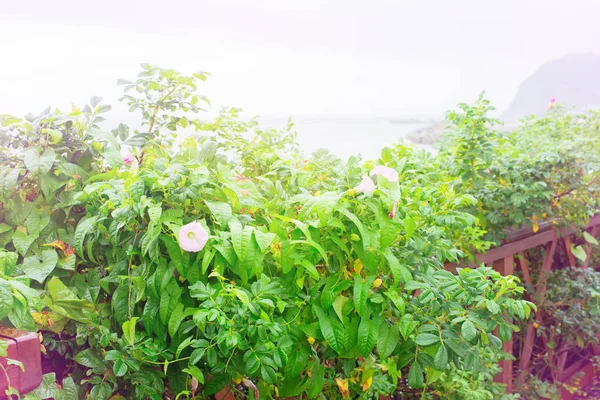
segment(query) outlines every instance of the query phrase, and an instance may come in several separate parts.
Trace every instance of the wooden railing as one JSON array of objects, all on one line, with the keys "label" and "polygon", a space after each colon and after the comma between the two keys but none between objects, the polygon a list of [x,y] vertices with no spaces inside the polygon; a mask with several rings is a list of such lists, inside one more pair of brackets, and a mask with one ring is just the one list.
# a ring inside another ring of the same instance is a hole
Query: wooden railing
[{"label": "wooden railing", "polygon": [[[521,270],[523,278],[525,284],[532,288],[531,301],[537,304],[542,304],[545,298],[547,280],[553,267],[564,267],[553,265],[555,253],[558,245],[563,243],[570,266],[577,266],[575,258],[571,252],[571,237],[579,230],[573,229],[556,229],[552,224],[543,224],[536,233],[530,228],[512,232],[503,244],[482,254],[476,255],[476,260],[489,266],[504,275],[511,275],[515,273],[515,266]],[[522,345],[518,353],[518,369],[521,373],[514,380],[513,371],[513,360],[501,360],[502,372],[496,380],[507,385],[507,392],[512,392],[514,383],[520,384],[525,379],[531,360],[536,331],[531,321],[527,327]],[[545,247],[543,262],[536,281],[533,282],[525,256],[525,251],[539,247]],[[563,379],[567,379],[580,369],[584,369],[584,365],[579,366],[575,365],[566,370],[564,369],[568,354],[564,352],[560,355],[558,373]],[[594,236],[600,224],[600,215],[596,215],[590,219],[589,223],[584,229]],[[513,355],[513,339],[503,345],[504,351]],[[539,309],[535,316],[536,323],[543,327],[544,322],[542,314]],[[590,259],[590,247],[586,246],[587,257],[583,267],[587,269]],[[600,349],[596,348],[595,352]]]}]

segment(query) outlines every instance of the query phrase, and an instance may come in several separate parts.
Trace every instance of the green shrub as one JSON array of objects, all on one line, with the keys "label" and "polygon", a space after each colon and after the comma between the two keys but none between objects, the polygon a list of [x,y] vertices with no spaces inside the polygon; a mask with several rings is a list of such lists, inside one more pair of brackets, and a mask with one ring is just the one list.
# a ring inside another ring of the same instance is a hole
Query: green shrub
[{"label": "green shrub", "polygon": [[[311,398],[371,398],[394,391],[403,369],[411,387],[426,389],[452,370],[470,379],[489,369],[485,351],[497,354],[517,327],[504,321],[504,314],[515,319],[528,318],[534,304],[518,299],[523,290],[515,276],[503,276],[486,267],[447,272],[443,265],[487,249],[486,230],[524,221],[552,208],[541,179],[526,168],[520,178],[517,166],[506,166],[509,152],[482,141],[489,132],[481,105],[464,106],[465,117],[452,117],[465,136],[456,140],[475,140],[479,149],[473,153],[461,144],[457,152],[445,151],[436,159],[401,145],[384,149],[377,162],[364,162],[352,156],[346,163],[323,150],[306,159],[297,148],[291,122],[284,130],[260,130],[255,121],[241,122],[238,109],[225,109],[215,121],[203,121],[194,116],[208,100],[195,93],[208,74],[185,75],[146,65],[136,82],[122,81],[130,111],[141,111],[143,131],[133,131],[122,123],[107,133],[102,113],[111,109],[94,97],[87,106],[70,112],[50,111],[23,119],[2,115],[0,183],[1,218],[0,287],[0,315],[18,328],[43,331],[49,360],[67,359],[68,388],[101,400],[119,394],[126,398],[147,398],[208,396],[226,386],[263,398],[305,395]],[[510,202],[520,217],[496,222],[487,201],[497,208],[521,192],[517,185],[509,197],[498,178],[507,174],[514,180],[536,180],[538,204]],[[178,140],[174,131],[192,127],[199,133]],[[453,157],[465,157],[466,151],[473,162],[453,164]]]}]

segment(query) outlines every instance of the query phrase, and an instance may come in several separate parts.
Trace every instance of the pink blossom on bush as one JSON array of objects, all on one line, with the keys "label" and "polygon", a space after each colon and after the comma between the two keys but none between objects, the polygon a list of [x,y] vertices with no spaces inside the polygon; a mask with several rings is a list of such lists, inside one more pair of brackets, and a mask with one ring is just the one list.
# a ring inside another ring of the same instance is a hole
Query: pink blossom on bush
[{"label": "pink blossom on bush", "polygon": [[398,179],[399,180],[397,171],[392,168],[383,166],[375,166],[370,173],[370,175],[377,175],[385,177],[388,181],[393,182],[398,182]]},{"label": "pink blossom on bush", "polygon": [[375,184],[372,179],[368,176],[367,175],[363,175],[362,180],[360,184],[354,188],[357,192],[362,193],[373,193],[375,190]]},{"label": "pink blossom on bush", "polygon": [[181,248],[186,251],[191,252],[197,252],[201,251],[204,247],[208,239],[209,235],[208,231],[198,222],[193,222],[188,224],[181,227],[179,231],[179,243]]},{"label": "pink blossom on bush", "polygon": [[123,161],[125,165],[129,165],[133,163],[135,159],[135,157],[130,153],[126,153],[128,154],[123,155]]}]

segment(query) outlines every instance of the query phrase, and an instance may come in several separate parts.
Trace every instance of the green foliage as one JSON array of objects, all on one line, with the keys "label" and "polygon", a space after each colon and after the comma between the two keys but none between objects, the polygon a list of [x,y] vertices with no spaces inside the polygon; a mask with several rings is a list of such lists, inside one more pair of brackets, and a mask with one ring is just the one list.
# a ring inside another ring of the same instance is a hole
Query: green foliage
[{"label": "green foliage", "polygon": [[[524,289],[513,275],[504,277],[487,267],[461,269],[454,275],[443,266],[489,248],[486,229],[499,229],[531,219],[550,207],[549,178],[534,171],[541,165],[509,152],[519,146],[518,141],[488,132],[487,101],[462,107],[464,113],[449,116],[459,129],[455,144],[436,159],[401,145],[385,149],[377,162],[363,162],[354,156],[345,162],[323,150],[306,159],[297,148],[291,122],[284,130],[259,130],[255,120],[241,122],[238,109],[224,110],[215,121],[201,121],[195,114],[209,101],[195,93],[208,74],[184,75],[144,64],[137,81],[120,81],[127,91],[122,100],[141,114],[144,131],[133,131],[122,123],[108,133],[100,128],[107,107],[94,96],[89,105],[66,112],[49,110],[36,117],[0,117],[0,204],[0,313],[18,328],[45,331],[45,344],[51,357],[70,359],[70,375],[80,395],[102,400],[118,394],[131,399],[161,399],[166,390],[178,398],[212,395],[227,385],[241,384],[262,398],[291,396],[369,398],[393,392],[403,374],[412,388],[428,388],[451,370],[466,377],[477,377],[489,368],[486,351],[496,352],[517,328],[503,318],[527,319],[535,305],[519,298]],[[179,242],[180,227],[198,221],[210,236],[200,252],[183,252]],[[398,183],[380,177],[373,193],[359,193],[355,188],[375,165],[384,165],[398,172]],[[194,127],[196,133],[175,141],[174,130]],[[589,176],[584,173],[571,193],[579,193]],[[507,190],[499,177],[515,184]],[[515,147],[497,146],[500,141]],[[132,152],[123,160],[122,151]]]}]

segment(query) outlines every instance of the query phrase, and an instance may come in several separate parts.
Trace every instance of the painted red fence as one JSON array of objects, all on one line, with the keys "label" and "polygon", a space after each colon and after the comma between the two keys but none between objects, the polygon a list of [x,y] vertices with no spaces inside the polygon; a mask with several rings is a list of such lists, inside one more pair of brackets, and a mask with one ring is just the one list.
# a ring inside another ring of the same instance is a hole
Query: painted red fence
[{"label": "painted red fence", "polygon": [[[556,229],[552,224],[543,224],[536,233],[530,228],[511,233],[502,245],[476,256],[477,261],[484,263],[504,275],[515,274],[515,268],[520,271],[525,284],[533,288],[530,300],[537,304],[542,304],[546,294],[546,282],[552,269],[563,267],[553,265],[557,248],[563,245],[571,267],[577,265],[575,258],[570,250],[573,236],[578,231],[574,229]],[[531,360],[534,342],[536,337],[536,329],[533,322],[529,322],[521,347],[515,351],[513,340],[504,344],[504,351],[515,356],[517,361],[503,360],[501,364],[503,372],[497,377],[497,381],[507,384],[507,392],[512,392],[515,385],[520,385],[526,377]],[[587,373],[580,383],[583,388],[593,377],[594,371],[588,363],[575,364],[565,368],[568,352],[562,352],[559,357],[559,369],[558,374],[563,382],[568,379],[576,372],[583,371]],[[524,252],[539,247],[544,249],[544,255],[541,270],[535,282],[533,282]],[[594,236],[600,224],[600,214],[590,219],[589,223],[585,230]],[[544,319],[539,309],[535,316],[536,323],[543,327]],[[590,258],[590,248],[586,246],[586,252],[588,256],[582,267],[587,268]],[[518,363],[519,376],[514,375],[514,363]],[[596,347],[594,351],[595,355],[600,355],[600,348]],[[554,350],[547,348],[550,353]]]}]

